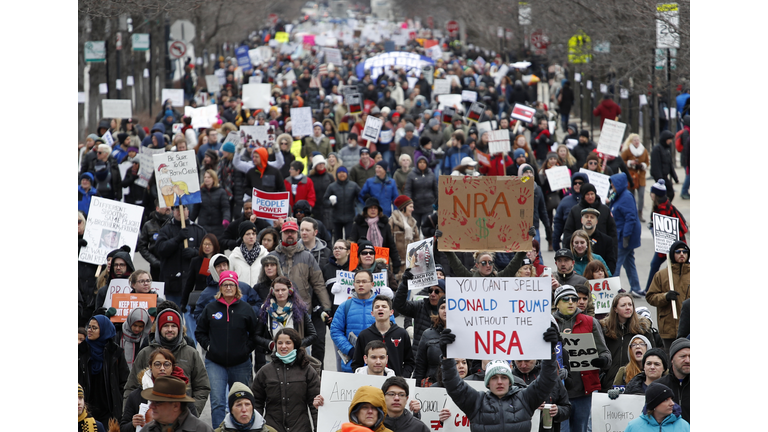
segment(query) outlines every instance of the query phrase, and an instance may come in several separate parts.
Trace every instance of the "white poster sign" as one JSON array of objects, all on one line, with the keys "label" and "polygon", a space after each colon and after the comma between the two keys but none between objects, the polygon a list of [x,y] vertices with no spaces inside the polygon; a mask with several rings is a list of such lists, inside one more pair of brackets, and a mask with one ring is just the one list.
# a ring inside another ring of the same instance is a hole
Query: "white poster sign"
[{"label": "white poster sign", "polygon": [[221,88],[220,85],[219,78],[215,75],[206,75],[205,78],[207,90],[210,93],[215,93],[219,92]]},{"label": "white poster sign", "polygon": [[139,169],[138,176],[140,177],[135,180],[135,184],[142,187],[146,187],[154,171],[153,155],[163,153],[165,152],[165,148],[158,148],[158,149],[141,146],[139,154]]},{"label": "white poster sign", "polygon": [[588,333],[570,334],[562,333],[561,335],[563,340],[562,345],[564,350],[569,353],[570,371],[578,372],[598,369],[590,364],[591,360],[599,357],[598,353],[592,333]]},{"label": "white poster sign", "polygon": [[132,117],[132,101],[129,99],[102,99],[102,117],[109,118],[118,118],[123,119]]},{"label": "white poster sign", "polygon": [[619,292],[621,288],[621,281],[619,276],[610,278],[589,280],[589,285],[595,308],[595,314],[609,313],[613,299]]},{"label": "white poster sign", "polygon": [[680,37],[677,29],[679,25],[679,8],[677,3],[658,3],[656,17],[656,35],[657,43],[656,48],[664,49],[665,48],[680,48]]},{"label": "white poster sign", "polygon": [[[106,294],[105,301],[102,306],[108,309],[112,306],[112,298],[113,294],[129,294],[132,290],[128,279],[111,279]],[[150,292],[157,294],[160,298],[165,298],[164,289],[164,282],[153,281],[150,288]]]},{"label": "white poster sign", "polygon": [[193,150],[179,152],[171,152],[153,155],[153,159],[158,197],[164,198],[158,200],[161,207],[170,207],[178,205],[189,205],[201,202],[199,179],[196,156]]},{"label": "white poster sign", "polygon": [[489,153],[491,154],[506,153],[510,152],[511,148],[510,146],[509,131],[505,129],[500,130],[490,131],[489,144]]},{"label": "white poster sign", "polygon": [[653,223],[654,246],[655,252],[659,253],[668,254],[671,246],[680,239],[679,232],[679,219],[674,217],[667,216],[656,213],[652,213]]},{"label": "white poster sign", "polygon": [[329,63],[340,66],[342,66],[342,58],[340,50],[336,48],[324,48],[326,58],[326,62]]},{"label": "white poster sign", "polygon": [[461,97],[462,95],[462,101],[466,101],[475,102],[477,101],[477,92],[468,90],[462,90]]},{"label": "white poster sign", "polygon": [[366,120],[363,132],[360,138],[366,140],[376,142],[383,125],[383,120],[369,115]]},{"label": "white poster sign", "polygon": [[184,115],[190,117],[192,120],[192,125],[194,129],[203,128],[208,128],[217,121],[218,109],[216,103],[211,105],[195,108],[188,106],[184,106]]},{"label": "white poster sign", "polygon": [[242,85],[243,103],[245,108],[254,109],[260,108],[266,110],[270,108],[269,100],[270,98],[271,84],[249,84],[251,83]]},{"label": "white poster sign", "polygon": [[477,124],[478,134],[478,139],[481,139],[484,133],[493,131],[493,127],[490,121],[486,121],[484,122],[480,122]]},{"label": "white poster sign", "polygon": [[134,254],[141,226],[143,207],[94,196],[91,201],[88,213],[88,219],[83,237],[88,243],[87,247],[81,248],[78,260],[97,265],[107,264],[106,255],[124,245],[128,245],[131,249],[130,255],[132,259]]},{"label": "white poster sign", "polygon": [[433,94],[437,95],[448,94],[450,93],[450,80],[446,79],[435,79],[434,82]]},{"label": "white poster sign", "polygon": [[266,147],[268,139],[268,133],[269,125],[258,125],[246,126],[244,125],[240,126],[239,135],[239,141],[248,148],[259,147]]},{"label": "white poster sign", "polygon": [[[339,305],[351,297],[354,291],[354,272],[344,271],[336,271],[336,281],[332,287],[331,293],[334,294],[334,304]],[[373,283],[372,298],[380,294],[393,298],[395,293],[387,286],[387,271],[385,270],[373,274]]]},{"label": "white poster sign", "polygon": [[622,394],[617,399],[611,400],[607,393],[592,392],[591,417],[592,425],[595,431],[625,431],[631,421],[641,416],[645,401],[645,395],[636,395]]},{"label": "white poster sign", "polygon": [[412,279],[408,281],[408,289],[411,290],[434,286],[438,283],[435,262],[432,251],[434,238],[430,237],[423,240],[411,243],[407,245],[407,263],[406,267],[410,269],[413,275]]},{"label": "white poster sign", "polygon": [[620,151],[623,141],[624,134],[627,124],[608,119],[605,119],[601,131],[597,148],[597,151],[606,154],[613,156],[619,156]]},{"label": "white poster sign", "polygon": [[170,89],[164,88],[161,92],[161,99],[164,103],[170,98],[173,107],[184,107],[184,89]]},{"label": "white poster sign", "polygon": [[596,189],[597,194],[601,199],[604,204],[609,194],[610,188],[610,177],[604,174],[595,172],[582,167],[579,172],[587,174],[590,183],[594,185]]},{"label": "white poster sign", "polygon": [[567,166],[558,166],[545,170],[546,177],[551,191],[556,191],[559,189],[569,189],[571,186],[571,180]]},{"label": "white poster sign", "polygon": [[292,134],[294,137],[309,136],[313,135],[312,116],[311,107],[302,107],[300,108],[291,108],[290,110],[292,126]]}]

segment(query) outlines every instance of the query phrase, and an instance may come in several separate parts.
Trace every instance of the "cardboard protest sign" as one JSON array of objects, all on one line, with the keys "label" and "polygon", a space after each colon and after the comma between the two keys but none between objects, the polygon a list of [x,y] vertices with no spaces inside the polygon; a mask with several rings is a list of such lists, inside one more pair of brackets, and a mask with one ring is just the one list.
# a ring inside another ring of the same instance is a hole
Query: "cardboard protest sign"
[{"label": "cardboard protest sign", "polygon": [[364,140],[375,142],[378,140],[379,134],[382,128],[383,124],[383,120],[373,116],[368,116],[365,124],[363,132],[360,138]]},{"label": "cardboard protest sign", "polygon": [[260,218],[264,219],[275,220],[288,217],[290,206],[289,207],[290,192],[266,192],[253,188],[252,194],[253,214]]},{"label": "cardboard protest sign", "polygon": [[170,99],[173,106],[179,106],[184,107],[184,89],[170,89],[164,88],[161,92],[161,100],[164,102]]},{"label": "cardboard protest sign", "polygon": [[205,78],[207,91],[210,93],[216,93],[220,91],[220,87],[219,78],[215,75],[206,75]]},{"label": "cardboard protest sign", "polygon": [[195,152],[191,150],[180,152],[172,152],[153,155],[153,159],[158,193],[158,197],[162,197],[162,200],[158,200],[161,207],[196,204],[201,202],[199,176]]},{"label": "cardboard protest sign", "polygon": [[[319,394],[323,396],[324,404],[318,408],[317,432],[335,432],[341,429],[341,424],[349,422],[349,406],[355,394],[361,386],[371,386],[380,389],[387,377],[362,374],[353,374],[329,371],[323,371],[323,375]],[[417,388],[415,380],[407,377],[406,381],[411,391]]]},{"label": "cardboard protest sign", "polygon": [[489,144],[489,152],[491,155],[501,153],[507,154],[511,149],[510,144],[509,131],[504,129],[500,130],[490,131]]},{"label": "cardboard protest sign", "polygon": [[268,110],[270,107],[269,100],[271,96],[271,84],[249,84],[251,83],[242,85],[242,92],[243,108]]},{"label": "cardboard protest sign", "polygon": [[623,431],[627,429],[629,422],[639,417],[644,413],[642,411],[645,404],[645,395],[639,395],[621,394],[617,399],[611,400],[607,393],[594,392],[592,394],[591,417],[592,425],[595,431]]},{"label": "cardboard protest sign", "polygon": [[527,234],[533,219],[533,181],[527,177],[522,178],[501,176],[474,177],[440,176],[439,183],[439,227],[443,234],[439,239],[439,250],[468,251],[486,250],[491,251],[526,251],[531,250],[532,237]]},{"label": "cardboard protest sign", "polygon": [[455,114],[456,114],[456,110],[453,108],[447,106],[443,108],[442,113],[442,122],[445,124],[452,124],[452,119]]},{"label": "cardboard protest sign", "polygon": [[292,126],[292,134],[294,137],[301,136],[310,136],[313,132],[311,107],[302,107],[300,108],[291,108],[290,111]]},{"label": "cardboard protest sign", "polygon": [[482,117],[485,110],[485,105],[477,102],[473,102],[468,111],[466,116],[467,120],[475,123],[479,122],[480,118]]},{"label": "cardboard protest sign", "polygon": [[[333,286],[331,291],[334,296],[334,304],[339,305],[351,297],[355,289],[354,284],[354,272],[337,270],[336,275],[336,281]],[[380,294],[391,298],[395,297],[392,289],[387,286],[388,276],[387,270],[373,274],[373,288],[371,294],[371,299]]]},{"label": "cardboard protest sign", "polygon": [[[357,243],[352,242],[350,247],[349,264],[349,268],[356,269],[358,264],[358,247]],[[383,247],[375,247],[375,260],[382,259],[388,264],[389,262],[389,248]]]},{"label": "cardboard protest sign", "polygon": [[433,94],[437,95],[446,94],[450,94],[450,81],[447,79],[435,79],[434,82]]},{"label": "cardboard protest sign", "polygon": [[624,134],[627,124],[607,119],[605,119],[601,131],[596,151],[613,156],[619,156],[620,151],[623,141]]},{"label": "cardboard protest sign", "polygon": [[475,102],[477,101],[477,92],[468,90],[462,90],[461,97],[462,95],[462,101],[466,101]]},{"label": "cardboard protest sign", "polygon": [[411,243],[407,245],[407,268],[411,269],[413,275],[412,279],[408,281],[408,290],[419,289],[436,285],[438,280],[435,266],[436,262],[432,252],[433,250],[433,242],[434,238],[430,237],[423,240]]},{"label": "cardboard protest sign", "polygon": [[563,349],[567,351],[569,355],[570,371],[574,371],[578,372],[592,370],[598,369],[590,364],[591,360],[599,357],[595,344],[594,338],[592,333],[575,334],[567,333],[562,333],[563,345]]},{"label": "cardboard protest sign", "polygon": [[143,207],[94,196],[91,200],[88,213],[88,218],[83,237],[89,244],[81,249],[77,260],[97,265],[107,264],[106,255],[124,245],[129,245],[132,251],[128,253],[133,258],[141,226]]},{"label": "cardboard protest sign", "polygon": [[247,147],[250,148],[267,147],[269,125],[255,125],[253,126],[240,126],[239,135],[240,142]]},{"label": "cardboard protest sign", "polygon": [[447,357],[453,357],[491,360],[501,358],[514,360],[529,359],[549,359],[551,355],[551,344],[543,340],[543,334],[551,325],[551,280],[544,278],[487,278],[479,277],[461,278],[447,277],[446,282],[447,314],[447,328],[451,328],[457,339],[466,342],[461,344],[452,344],[448,346]]},{"label": "cardboard protest sign", "polygon": [[567,166],[557,166],[552,168],[545,170],[546,177],[551,191],[555,191],[559,189],[569,189],[571,186],[571,180]]},{"label": "cardboard protest sign", "polygon": [[362,114],[362,108],[361,95],[358,93],[353,93],[345,95],[346,102],[348,107],[349,114],[353,115]]},{"label": "cardboard protest sign", "polygon": [[604,204],[609,194],[610,188],[610,177],[604,174],[593,171],[587,169],[582,167],[578,172],[586,173],[589,179],[589,183],[594,185],[596,189],[597,194],[601,199]]},{"label": "cardboard protest sign", "polygon": [[[116,308],[116,314],[109,319],[114,323],[121,323],[125,322],[130,311],[136,308],[139,308],[147,310],[150,308],[155,308],[157,305],[157,296],[153,294],[116,294],[112,296],[112,302],[111,307]],[[154,322],[154,317],[149,318]]]},{"label": "cardboard protest sign", "polygon": [[129,99],[102,99],[102,117],[109,118],[119,118],[123,119],[132,117],[132,101]]},{"label": "cardboard protest sign", "polygon": [[511,118],[519,120],[526,122],[532,122],[535,114],[535,109],[521,104],[516,103],[511,113]]},{"label": "cardboard protest sign", "polygon": [[595,310],[595,314],[609,313],[613,299],[619,292],[621,285],[620,276],[603,279],[596,279],[588,281],[594,304]]},{"label": "cardboard protest sign", "polygon": [[653,213],[652,216],[653,225],[654,245],[655,252],[659,253],[668,254],[672,244],[680,239],[679,230],[679,219],[673,217],[662,215],[657,213]]}]

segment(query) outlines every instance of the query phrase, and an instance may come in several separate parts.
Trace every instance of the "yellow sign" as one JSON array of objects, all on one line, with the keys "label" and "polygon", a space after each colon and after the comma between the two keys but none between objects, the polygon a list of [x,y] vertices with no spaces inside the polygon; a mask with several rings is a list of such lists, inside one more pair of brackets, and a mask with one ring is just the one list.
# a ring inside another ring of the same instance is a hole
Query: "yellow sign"
[{"label": "yellow sign", "polygon": [[670,3],[668,4],[660,3],[658,4],[657,5],[657,12],[663,12],[678,11],[678,4],[676,3]]},{"label": "yellow sign", "polygon": [[275,37],[276,41],[280,43],[286,43],[289,41],[289,37],[288,33],[284,32],[276,32]]},{"label": "yellow sign", "polygon": [[587,34],[581,31],[570,38],[568,43],[569,51],[569,62],[574,64],[579,63],[588,63],[591,58],[591,53],[592,49],[591,44],[591,40]]}]

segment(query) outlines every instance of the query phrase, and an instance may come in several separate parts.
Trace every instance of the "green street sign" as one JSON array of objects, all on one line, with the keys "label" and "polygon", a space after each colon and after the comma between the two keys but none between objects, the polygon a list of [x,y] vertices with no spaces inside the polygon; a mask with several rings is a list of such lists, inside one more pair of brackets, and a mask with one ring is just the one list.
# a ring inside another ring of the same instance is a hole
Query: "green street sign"
[{"label": "green street sign", "polygon": [[86,62],[106,62],[106,50],[105,41],[89,41],[84,43],[84,54]]},{"label": "green street sign", "polygon": [[149,40],[150,35],[145,33],[136,33],[132,35],[132,51],[145,51],[149,50],[150,44],[150,38]]}]

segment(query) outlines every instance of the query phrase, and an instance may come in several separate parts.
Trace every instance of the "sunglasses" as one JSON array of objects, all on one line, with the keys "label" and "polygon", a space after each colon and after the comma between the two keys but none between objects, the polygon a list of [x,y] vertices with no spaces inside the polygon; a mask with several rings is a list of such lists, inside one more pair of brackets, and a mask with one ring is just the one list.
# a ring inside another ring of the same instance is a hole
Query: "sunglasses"
[{"label": "sunglasses", "polygon": [[563,301],[570,302],[574,302],[574,303],[578,302],[578,297],[574,296],[568,296],[560,298]]},{"label": "sunglasses", "polygon": [[359,253],[361,254],[359,255],[375,255],[375,252],[371,251],[363,251]]},{"label": "sunglasses", "polygon": [[689,250],[681,249],[680,249],[678,250],[674,250],[675,254],[681,254],[686,253],[687,255],[688,251]]},{"label": "sunglasses", "polygon": [[429,294],[435,293],[439,294],[443,291],[441,289],[437,288],[433,288],[428,290]]},{"label": "sunglasses", "polygon": [[483,266],[493,265],[494,263],[494,261],[480,261],[479,264]]}]

